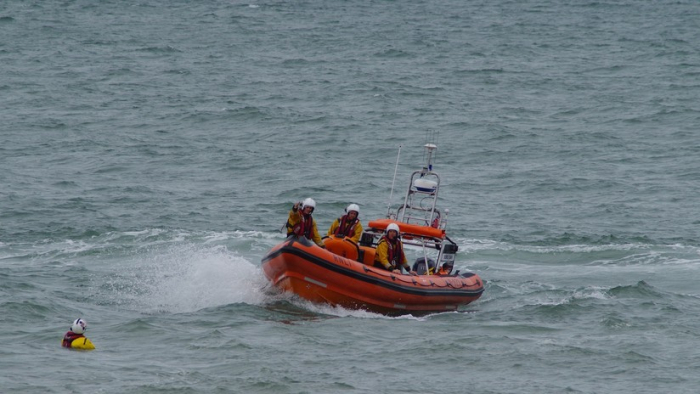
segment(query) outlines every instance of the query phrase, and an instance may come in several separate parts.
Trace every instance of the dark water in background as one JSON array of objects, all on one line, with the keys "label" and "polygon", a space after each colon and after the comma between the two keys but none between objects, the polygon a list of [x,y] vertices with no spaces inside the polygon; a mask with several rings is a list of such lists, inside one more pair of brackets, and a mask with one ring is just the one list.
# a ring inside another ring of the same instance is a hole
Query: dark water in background
[{"label": "dark water in background", "polygon": [[[6,344],[0,350],[0,387],[9,392],[43,392],[440,393],[695,393],[700,382],[700,301],[696,283],[700,261],[700,142],[700,4],[694,1],[616,2],[301,1],[297,2],[173,1],[9,1],[0,2],[0,316]],[[436,169],[443,177],[442,206],[450,208],[449,236],[459,244],[458,268],[474,270],[489,282],[481,300],[458,313],[396,318],[310,305],[266,289],[259,259],[283,237],[279,231],[291,203],[311,195],[317,202],[316,218],[325,229],[350,201],[360,203],[363,222],[385,215],[398,149],[402,145],[394,203],[403,192],[405,177],[421,163],[423,144],[430,133],[439,133]],[[75,317],[86,318],[97,352],[69,352],[58,347],[62,335]]]}]

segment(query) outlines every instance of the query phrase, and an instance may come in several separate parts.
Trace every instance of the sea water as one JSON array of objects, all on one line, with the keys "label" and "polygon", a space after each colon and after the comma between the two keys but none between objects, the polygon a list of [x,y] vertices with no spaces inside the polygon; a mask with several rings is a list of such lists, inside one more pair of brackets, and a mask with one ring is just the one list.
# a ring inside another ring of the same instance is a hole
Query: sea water
[{"label": "sea water", "polygon": [[[0,324],[5,339],[0,351],[0,388],[13,393],[696,393],[700,384],[700,271],[700,139],[700,3],[693,1],[265,1],[7,1],[0,2]],[[430,138],[438,144],[434,168],[441,176],[440,205],[449,209],[447,233],[459,246],[456,269],[475,271],[488,283],[481,299],[455,313],[394,317],[311,304],[270,288],[260,268],[262,256],[285,237],[281,231],[291,204],[310,196],[318,202],[314,215],[322,233],[350,202],[360,204],[362,223],[381,217],[404,196],[409,174],[424,164],[422,146]],[[86,319],[95,352],[74,352],[59,347],[63,335],[78,316]]]}]

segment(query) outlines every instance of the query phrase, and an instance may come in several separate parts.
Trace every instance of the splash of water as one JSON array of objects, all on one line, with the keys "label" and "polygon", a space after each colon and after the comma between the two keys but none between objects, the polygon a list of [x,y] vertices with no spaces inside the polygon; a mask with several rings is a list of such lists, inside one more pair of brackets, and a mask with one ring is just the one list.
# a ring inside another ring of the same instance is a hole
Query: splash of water
[{"label": "splash of water", "polygon": [[266,282],[259,267],[237,253],[229,250],[224,246],[184,243],[167,245],[155,248],[135,256],[128,261],[122,262],[125,266],[122,274],[112,280],[110,284],[117,298],[124,300],[146,313],[185,313],[218,306],[239,303],[258,305],[265,302],[266,297],[263,291]]}]

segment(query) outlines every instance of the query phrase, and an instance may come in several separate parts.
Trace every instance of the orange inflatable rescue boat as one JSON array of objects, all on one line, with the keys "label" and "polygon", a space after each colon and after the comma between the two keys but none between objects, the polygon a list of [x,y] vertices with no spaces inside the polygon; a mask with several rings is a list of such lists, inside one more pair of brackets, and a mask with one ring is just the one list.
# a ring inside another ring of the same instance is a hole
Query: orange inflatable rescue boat
[{"label": "orange inflatable rescue boat", "polygon": [[[432,169],[432,154],[438,148],[433,144],[426,144],[428,156],[427,166],[413,172],[403,204],[394,211],[389,209],[388,218],[370,221],[358,245],[349,238],[334,236],[324,238],[325,250],[306,238],[292,235],[269,251],[262,261],[263,272],[273,285],[283,290],[292,292],[305,299],[315,302],[394,315],[453,311],[478,299],[484,291],[484,283],[476,273],[452,273],[457,246],[446,234],[446,214],[437,209],[436,204],[441,179]],[[420,275],[398,274],[373,266],[377,243],[390,223],[396,223],[400,229],[400,235],[407,255],[417,249],[420,256],[413,265],[413,269]]]}]

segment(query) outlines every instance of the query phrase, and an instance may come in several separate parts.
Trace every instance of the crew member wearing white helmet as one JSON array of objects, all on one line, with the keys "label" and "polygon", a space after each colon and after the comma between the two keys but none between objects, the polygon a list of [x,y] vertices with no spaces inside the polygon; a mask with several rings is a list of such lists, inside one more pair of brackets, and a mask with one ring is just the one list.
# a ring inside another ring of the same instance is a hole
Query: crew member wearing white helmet
[{"label": "crew member wearing white helmet", "polygon": [[345,210],[346,214],[335,220],[329,229],[327,234],[328,236],[335,235],[340,236],[340,235],[348,237],[356,243],[359,243],[363,230],[362,226],[359,219],[359,206],[356,204],[350,204]]},{"label": "crew member wearing white helmet", "polygon": [[312,216],[312,212],[314,211],[316,204],[314,200],[309,197],[302,202],[298,202],[294,204],[289,214],[288,220],[286,224],[287,230],[287,236],[294,234],[298,236],[303,236],[314,241],[319,247],[326,248],[318,232],[316,223]]},{"label": "crew member wearing white helmet", "polygon": [[83,335],[87,327],[87,322],[81,318],[77,318],[72,324],[70,330],[64,336],[62,343],[62,347],[81,350],[92,350],[96,348],[91,341]]},{"label": "crew member wearing white helmet", "polygon": [[411,270],[406,258],[401,240],[399,238],[400,229],[396,223],[392,223],[387,226],[384,236],[379,240],[376,250],[375,259],[375,267],[382,268],[395,273],[401,273],[401,266],[412,275],[417,275],[416,272]]}]

